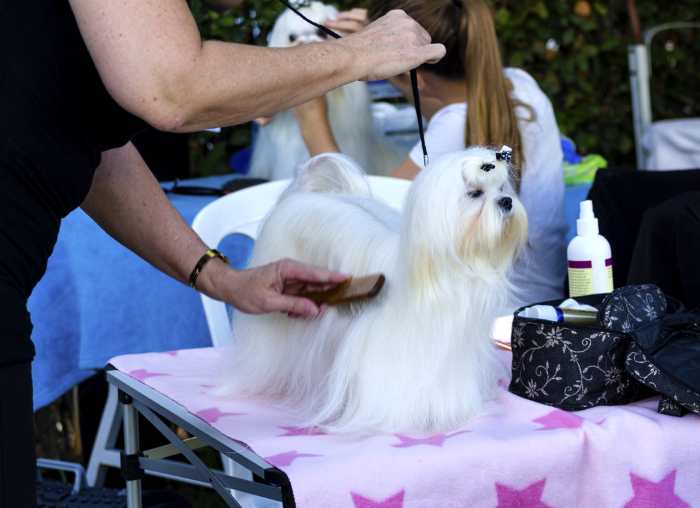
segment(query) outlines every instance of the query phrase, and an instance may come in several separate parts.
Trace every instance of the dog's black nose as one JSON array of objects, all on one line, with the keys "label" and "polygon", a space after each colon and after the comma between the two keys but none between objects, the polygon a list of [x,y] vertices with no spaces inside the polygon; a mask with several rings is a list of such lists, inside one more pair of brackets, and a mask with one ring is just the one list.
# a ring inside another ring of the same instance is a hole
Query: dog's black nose
[{"label": "dog's black nose", "polygon": [[512,208],[512,198],[508,197],[503,197],[498,200],[498,206],[505,210],[506,211],[510,211]]},{"label": "dog's black nose", "polygon": [[495,167],[495,165],[491,163],[484,163],[481,165],[481,169],[486,172],[488,172],[494,169]]}]

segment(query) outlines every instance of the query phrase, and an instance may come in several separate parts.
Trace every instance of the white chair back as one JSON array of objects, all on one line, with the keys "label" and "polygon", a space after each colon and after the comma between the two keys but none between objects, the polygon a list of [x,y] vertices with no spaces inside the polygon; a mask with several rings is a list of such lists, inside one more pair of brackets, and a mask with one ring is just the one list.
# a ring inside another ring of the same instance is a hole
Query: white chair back
[{"label": "white chair back", "polygon": [[[255,240],[257,238],[259,226],[289,184],[289,180],[280,180],[247,188],[223,197],[204,207],[194,219],[192,226],[206,244],[214,248],[226,237],[233,234],[243,234]],[[230,319],[224,303],[201,294],[205,314],[213,345],[220,346],[227,344],[231,339]],[[410,185],[410,181],[387,177],[369,176],[372,195],[398,210],[402,208]]]}]

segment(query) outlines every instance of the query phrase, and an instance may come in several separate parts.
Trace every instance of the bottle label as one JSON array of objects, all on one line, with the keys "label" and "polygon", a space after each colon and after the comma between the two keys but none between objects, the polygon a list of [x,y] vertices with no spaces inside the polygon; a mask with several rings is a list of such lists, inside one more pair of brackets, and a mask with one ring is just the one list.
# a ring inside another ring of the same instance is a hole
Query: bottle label
[{"label": "bottle label", "polygon": [[605,276],[604,280],[598,279],[598,282],[594,284],[593,269],[593,263],[589,260],[582,261],[572,260],[568,260],[569,294],[572,298],[599,293],[608,293],[613,291],[613,283],[612,260],[610,257],[605,260]]},{"label": "bottle label", "polygon": [[612,258],[607,258],[605,261],[605,266],[607,274],[607,278],[608,286],[607,292],[612,292],[614,288],[613,277]]},{"label": "bottle label", "polygon": [[588,295],[593,293],[593,282],[592,261],[578,261],[568,260],[569,295],[573,298]]}]

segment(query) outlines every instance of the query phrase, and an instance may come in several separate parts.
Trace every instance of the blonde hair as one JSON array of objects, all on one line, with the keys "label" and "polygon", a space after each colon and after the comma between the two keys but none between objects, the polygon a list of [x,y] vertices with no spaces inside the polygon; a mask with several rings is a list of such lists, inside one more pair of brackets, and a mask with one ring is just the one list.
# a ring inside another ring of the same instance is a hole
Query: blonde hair
[{"label": "blonde hair", "polygon": [[437,64],[426,64],[425,68],[448,79],[464,79],[466,83],[466,93],[468,108],[465,133],[465,146],[477,145],[498,147],[508,144],[513,150],[514,178],[519,182],[521,169],[524,162],[522,140],[515,111],[516,107],[525,107],[530,113],[530,120],[534,120],[535,114],[531,107],[511,97],[513,86],[503,73],[503,65],[492,12],[485,0],[370,0],[369,17],[374,20],[392,9],[402,9],[428,31],[434,41],[446,45],[447,55]]}]

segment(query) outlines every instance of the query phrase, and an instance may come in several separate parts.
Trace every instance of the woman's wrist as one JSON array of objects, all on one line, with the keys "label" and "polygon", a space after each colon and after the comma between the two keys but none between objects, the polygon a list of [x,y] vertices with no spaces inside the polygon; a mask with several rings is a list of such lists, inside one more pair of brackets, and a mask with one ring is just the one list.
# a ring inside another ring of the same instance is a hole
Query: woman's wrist
[{"label": "woman's wrist", "polygon": [[238,272],[220,258],[213,258],[203,266],[197,280],[195,288],[199,292],[217,300],[225,301],[229,301],[236,291],[231,289],[238,286]]}]

